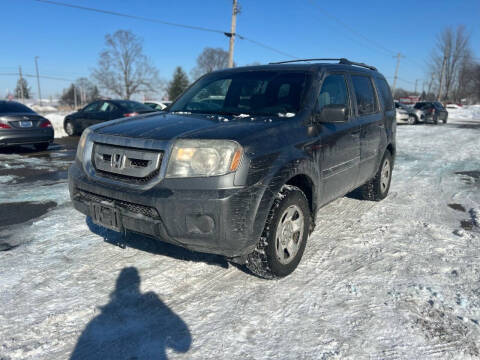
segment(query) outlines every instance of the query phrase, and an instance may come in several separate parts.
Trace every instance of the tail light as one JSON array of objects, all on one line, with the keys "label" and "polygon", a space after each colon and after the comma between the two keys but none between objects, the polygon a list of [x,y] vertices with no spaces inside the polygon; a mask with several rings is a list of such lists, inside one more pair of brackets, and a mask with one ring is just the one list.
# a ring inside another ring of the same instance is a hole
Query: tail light
[{"label": "tail light", "polygon": [[10,129],[11,127],[11,126],[5,123],[0,123],[0,129]]},{"label": "tail light", "polygon": [[123,114],[124,117],[130,117],[138,115],[138,113],[136,112],[133,112],[129,113]]},{"label": "tail light", "polygon": [[42,128],[51,128],[52,126],[51,122],[50,121],[46,119],[47,120],[45,120],[41,123],[39,127]]}]

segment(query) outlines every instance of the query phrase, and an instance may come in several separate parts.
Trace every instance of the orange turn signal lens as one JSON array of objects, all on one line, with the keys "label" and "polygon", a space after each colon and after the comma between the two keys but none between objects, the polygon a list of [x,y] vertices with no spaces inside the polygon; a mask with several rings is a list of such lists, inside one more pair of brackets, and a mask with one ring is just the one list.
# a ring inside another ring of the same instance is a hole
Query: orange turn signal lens
[{"label": "orange turn signal lens", "polygon": [[239,150],[236,150],[233,156],[232,161],[230,167],[230,171],[236,171],[240,164],[241,157],[242,153],[241,149],[237,149]]}]

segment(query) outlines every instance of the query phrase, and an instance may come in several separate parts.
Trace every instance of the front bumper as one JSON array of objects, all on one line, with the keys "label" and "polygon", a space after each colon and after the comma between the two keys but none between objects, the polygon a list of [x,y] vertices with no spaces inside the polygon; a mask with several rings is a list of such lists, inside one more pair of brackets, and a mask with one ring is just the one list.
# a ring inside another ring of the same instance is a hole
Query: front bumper
[{"label": "front bumper", "polygon": [[260,186],[238,187],[221,190],[202,190],[188,189],[174,190],[159,183],[148,190],[134,189],[123,186],[116,186],[96,180],[89,179],[79,164],[75,162],[69,169],[69,190],[74,207],[85,215],[92,217],[92,203],[103,203],[117,209],[124,229],[140,233],[196,251],[217,254],[229,257],[240,257],[249,253],[255,248],[259,236],[253,229],[258,206],[266,188]]},{"label": "front bumper", "polygon": [[398,114],[397,113],[396,118],[397,123],[408,123],[408,122],[410,115],[408,114]]},{"label": "front bumper", "polygon": [[51,128],[42,128],[40,129],[8,129],[0,131],[0,146],[20,145],[31,144],[44,143],[48,142],[49,143],[53,142],[54,136],[54,130]]}]

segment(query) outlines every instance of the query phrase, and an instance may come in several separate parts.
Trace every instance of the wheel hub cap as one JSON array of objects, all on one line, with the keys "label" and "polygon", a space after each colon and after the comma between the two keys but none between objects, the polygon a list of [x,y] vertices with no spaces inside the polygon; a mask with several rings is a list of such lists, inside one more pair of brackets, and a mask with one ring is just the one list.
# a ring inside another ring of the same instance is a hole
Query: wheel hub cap
[{"label": "wheel hub cap", "polygon": [[276,235],[276,254],[279,261],[284,264],[290,263],[295,257],[301,245],[303,239],[304,227],[304,215],[301,209],[296,205],[292,205],[285,210],[280,218],[277,228]]}]

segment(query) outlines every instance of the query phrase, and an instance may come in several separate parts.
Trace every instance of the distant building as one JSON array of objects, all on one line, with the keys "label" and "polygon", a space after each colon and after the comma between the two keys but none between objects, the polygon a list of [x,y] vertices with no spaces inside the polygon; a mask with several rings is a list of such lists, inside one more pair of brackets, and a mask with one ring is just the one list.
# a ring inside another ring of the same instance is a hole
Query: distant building
[{"label": "distant building", "polygon": [[408,105],[412,105],[420,101],[420,97],[418,96],[406,96],[408,97],[403,97],[399,98],[399,102]]}]

